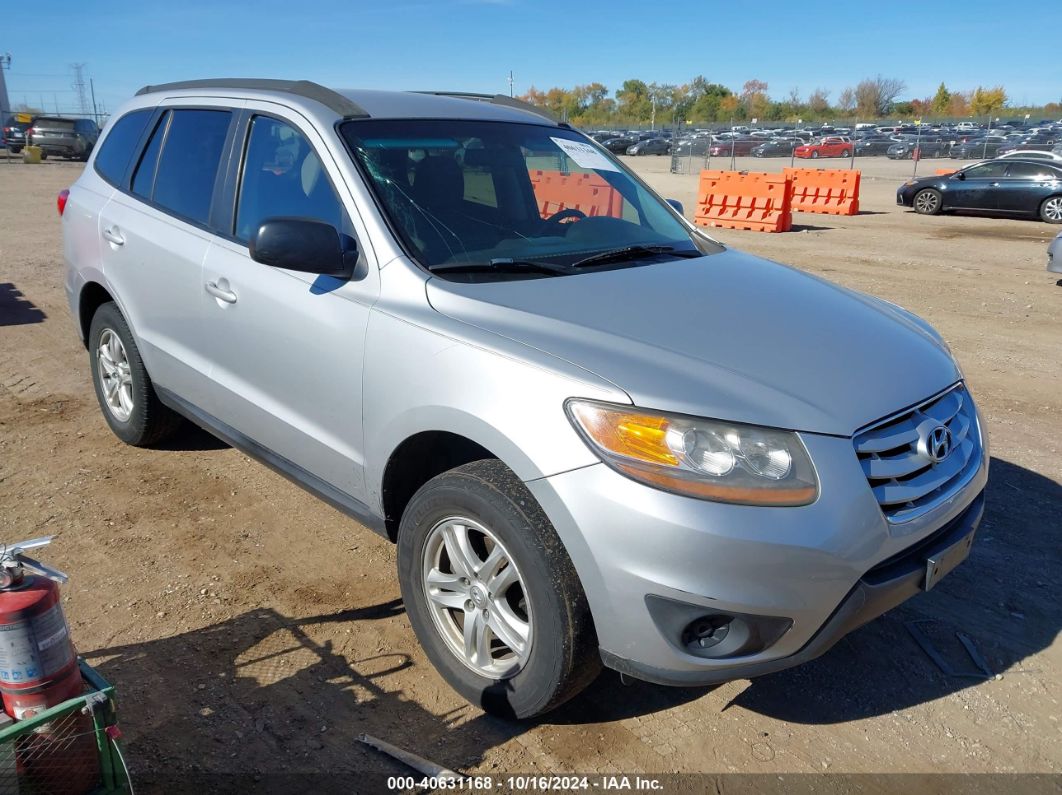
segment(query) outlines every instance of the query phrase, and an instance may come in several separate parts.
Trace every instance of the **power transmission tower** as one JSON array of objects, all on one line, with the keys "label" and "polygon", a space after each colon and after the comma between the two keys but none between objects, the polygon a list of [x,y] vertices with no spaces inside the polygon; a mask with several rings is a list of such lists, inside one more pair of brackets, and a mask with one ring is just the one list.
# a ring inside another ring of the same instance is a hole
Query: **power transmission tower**
[{"label": "power transmission tower", "polygon": [[76,93],[78,102],[79,113],[84,116],[89,116],[91,112],[83,73],[86,64],[82,63],[77,63],[70,65],[74,72],[74,81],[72,86]]}]

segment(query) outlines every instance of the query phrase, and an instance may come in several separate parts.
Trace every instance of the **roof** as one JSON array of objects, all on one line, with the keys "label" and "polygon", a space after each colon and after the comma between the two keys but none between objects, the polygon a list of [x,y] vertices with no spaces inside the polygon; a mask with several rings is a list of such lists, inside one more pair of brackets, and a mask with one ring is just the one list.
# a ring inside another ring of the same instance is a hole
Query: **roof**
[{"label": "roof", "polygon": [[549,112],[525,102],[501,95],[476,94],[452,92],[419,92],[354,89],[333,90],[313,82],[248,78],[214,78],[145,86],[137,92],[137,96],[165,92],[208,91],[212,93],[224,93],[232,90],[257,94],[283,94],[315,102],[345,118],[453,118],[524,122],[555,125],[557,121]]}]

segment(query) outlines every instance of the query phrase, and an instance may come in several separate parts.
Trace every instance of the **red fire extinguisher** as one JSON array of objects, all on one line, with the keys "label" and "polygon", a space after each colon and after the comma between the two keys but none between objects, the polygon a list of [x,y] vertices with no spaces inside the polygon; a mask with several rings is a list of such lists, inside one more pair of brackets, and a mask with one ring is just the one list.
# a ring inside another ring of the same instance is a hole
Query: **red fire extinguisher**
[{"label": "red fire extinguisher", "polygon": [[16,720],[32,717],[40,711],[82,694],[83,686],[75,650],[60,602],[59,584],[67,582],[67,575],[26,556],[24,551],[44,546],[52,541],[52,536],[47,536],[8,546],[0,544],[0,694],[5,712]]}]

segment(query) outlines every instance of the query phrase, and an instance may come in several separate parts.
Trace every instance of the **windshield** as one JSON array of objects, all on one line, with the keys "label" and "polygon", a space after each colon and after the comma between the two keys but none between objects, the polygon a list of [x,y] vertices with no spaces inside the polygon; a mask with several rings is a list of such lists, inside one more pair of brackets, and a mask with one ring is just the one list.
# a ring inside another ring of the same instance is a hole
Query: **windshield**
[{"label": "windshield", "polygon": [[668,259],[670,250],[678,256],[722,250],[706,238],[694,235],[667,207],[624,168],[578,133],[563,128],[482,120],[351,120],[341,130],[394,227],[413,256],[430,270],[453,272],[463,264],[481,266],[508,263],[506,278],[512,278],[513,264],[535,265],[526,269],[528,276],[556,275],[593,255],[634,247],[643,255],[622,263],[627,266]]}]

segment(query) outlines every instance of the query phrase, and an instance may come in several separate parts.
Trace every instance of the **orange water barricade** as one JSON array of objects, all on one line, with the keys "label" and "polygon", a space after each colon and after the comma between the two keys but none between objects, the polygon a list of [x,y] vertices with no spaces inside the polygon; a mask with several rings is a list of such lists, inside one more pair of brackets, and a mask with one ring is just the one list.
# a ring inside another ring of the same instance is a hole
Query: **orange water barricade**
[{"label": "orange water barricade", "polygon": [[793,185],[792,210],[801,212],[841,215],[857,215],[859,210],[860,172],[856,170],[784,168],[783,172]]},{"label": "orange water barricade", "polygon": [[755,172],[747,173],[703,170],[700,177],[694,223],[704,226],[772,232],[782,232],[791,230],[791,182],[785,175]]},{"label": "orange water barricade", "polygon": [[949,175],[955,173],[956,169],[945,169],[936,169],[935,175],[940,176],[944,176]]},{"label": "orange water barricade", "polygon": [[623,197],[605,180],[596,174],[589,173],[573,174],[564,174],[558,171],[530,170],[530,176],[541,218],[546,219],[564,209],[577,209],[587,217],[608,216],[619,218],[623,217]]}]

